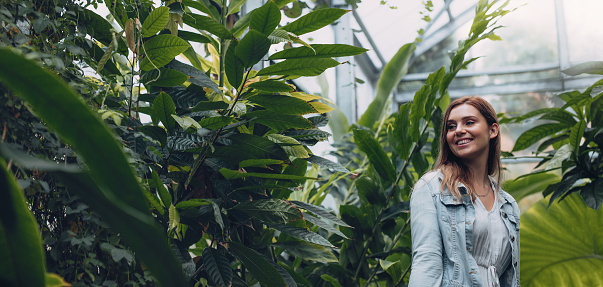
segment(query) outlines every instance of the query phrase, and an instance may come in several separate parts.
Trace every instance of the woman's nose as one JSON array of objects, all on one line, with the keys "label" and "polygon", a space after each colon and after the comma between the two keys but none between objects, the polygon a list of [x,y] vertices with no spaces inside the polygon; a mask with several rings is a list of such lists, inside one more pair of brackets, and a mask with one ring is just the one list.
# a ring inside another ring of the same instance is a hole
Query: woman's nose
[{"label": "woman's nose", "polygon": [[456,129],[455,133],[458,135],[466,133],[465,129],[462,127],[458,126]]}]

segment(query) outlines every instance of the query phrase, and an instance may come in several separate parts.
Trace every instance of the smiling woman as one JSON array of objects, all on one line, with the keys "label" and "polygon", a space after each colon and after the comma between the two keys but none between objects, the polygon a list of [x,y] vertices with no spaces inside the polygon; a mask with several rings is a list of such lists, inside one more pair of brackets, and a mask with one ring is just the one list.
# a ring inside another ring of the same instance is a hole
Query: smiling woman
[{"label": "smiling woman", "polygon": [[500,141],[499,128],[495,112],[491,105],[480,97],[463,97],[452,102],[446,110],[440,140],[441,152],[433,170],[422,177],[414,187],[410,200],[413,255],[413,264],[409,286],[519,286],[519,212],[515,199],[499,188],[500,176]]}]

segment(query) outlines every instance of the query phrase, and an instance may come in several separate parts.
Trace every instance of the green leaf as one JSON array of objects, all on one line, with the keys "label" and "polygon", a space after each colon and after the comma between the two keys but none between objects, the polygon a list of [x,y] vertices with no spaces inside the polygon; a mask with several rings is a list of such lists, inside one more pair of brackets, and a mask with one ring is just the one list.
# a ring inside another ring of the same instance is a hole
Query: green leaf
[{"label": "green leaf", "polygon": [[141,61],[140,66],[141,70],[147,71],[160,68],[169,63],[177,56],[187,50],[190,46],[190,44],[181,38],[168,34],[162,34],[151,38],[145,42],[141,51],[146,57]]},{"label": "green leaf", "polygon": [[337,257],[327,248],[323,246],[304,241],[297,241],[295,242],[282,242],[272,243],[272,247],[273,246],[284,249],[289,253],[296,257],[301,258],[305,260],[309,260],[318,262],[322,263],[337,262]]},{"label": "green leaf", "polygon": [[0,158],[0,259],[0,271],[0,281],[9,286],[44,286],[45,278],[45,265],[44,252],[42,248],[42,241],[40,237],[39,228],[34,217],[29,210],[27,202],[15,179],[6,168],[6,162]]},{"label": "green leaf", "polygon": [[262,284],[266,286],[286,286],[284,279],[276,269],[276,268],[269,263],[265,258],[255,251],[239,243],[233,242],[229,242],[230,251],[238,258],[254,277],[256,279]]},{"label": "green leaf", "polygon": [[236,52],[237,42],[232,41],[228,47],[225,57],[225,73],[229,83],[238,90],[242,83],[244,79],[244,74],[245,66],[239,57],[237,57]]},{"label": "green leaf", "polygon": [[245,202],[234,207],[234,209],[242,211],[257,219],[261,220],[267,223],[286,223],[303,218],[300,210],[290,203],[286,201],[278,199],[259,199],[261,200],[256,200]]},{"label": "green leaf", "polygon": [[191,109],[191,112],[203,111],[216,110],[223,110],[228,108],[228,104],[224,102],[220,101],[216,102],[202,101],[203,102],[199,102],[196,106]]},{"label": "green leaf", "polygon": [[338,280],[327,274],[322,274],[320,278],[327,282],[328,282],[334,287],[342,287]]},{"label": "green leaf", "polygon": [[334,233],[346,239],[350,239],[348,237],[343,234],[343,233],[333,226],[318,218],[308,213],[303,213],[303,217],[306,221],[311,223],[312,225],[317,226],[329,232]]},{"label": "green leaf", "polygon": [[232,280],[233,272],[232,268],[230,266],[230,261],[226,257],[221,247],[219,250],[209,246],[203,249],[202,258],[204,267],[213,283],[219,286],[230,286]]},{"label": "green leaf", "polygon": [[563,124],[565,124],[569,127],[570,127],[576,124],[577,122],[573,115],[570,113],[564,110],[559,109],[559,110],[552,111],[545,114],[538,119],[543,120],[553,120]]},{"label": "green leaf", "polygon": [[248,85],[248,87],[259,91],[274,93],[283,92],[291,92],[295,91],[295,87],[284,82],[279,81],[275,80],[266,80],[262,81],[256,82]]},{"label": "green leaf", "polygon": [[218,19],[220,19],[220,14],[217,10],[210,2],[212,0],[195,0],[197,1],[189,0],[183,0],[182,3],[184,4],[188,7],[194,8],[200,11],[209,15],[213,18]]},{"label": "green leaf", "polygon": [[593,181],[587,184],[582,188],[581,195],[587,205],[591,208],[595,210],[599,210],[603,202],[603,178],[598,178]]},{"label": "green leaf", "polygon": [[242,168],[254,166],[261,167],[266,167],[267,165],[282,164],[283,164],[283,160],[269,159],[252,159],[248,160],[240,161],[239,166],[240,170]]},{"label": "green leaf", "polygon": [[562,201],[547,208],[548,198],[542,199],[521,216],[521,285],[526,287],[537,286],[591,286],[603,283],[603,256],[603,230],[601,223],[603,219],[603,210],[596,211],[587,207],[577,194],[572,194]]},{"label": "green leaf", "polygon": [[260,159],[279,159],[284,161],[288,161],[288,155],[284,152],[282,148],[270,140],[266,138],[254,135],[246,134],[236,134],[229,137],[230,140],[237,144],[238,148],[248,154],[251,154]]},{"label": "green leaf", "polygon": [[330,247],[334,247],[328,240],[318,234],[303,228],[285,225],[286,224],[270,224],[270,226],[290,236],[304,241],[323,246]]},{"label": "green leaf", "polygon": [[273,111],[267,110],[261,110],[257,111],[249,112],[241,116],[247,118],[252,119],[252,122],[262,124],[267,126],[277,131],[282,131],[293,128],[294,129],[310,129],[315,127],[310,121],[303,117],[298,115],[288,115],[277,113]]},{"label": "green leaf", "polygon": [[233,0],[229,2],[228,9],[228,15],[235,14],[233,13],[238,13],[247,0]]},{"label": "green leaf", "polygon": [[373,179],[367,176],[362,176],[356,180],[356,186],[358,193],[358,195],[372,205],[381,205],[383,206],[386,200],[383,190],[379,187]]},{"label": "green leaf", "polygon": [[[109,45],[113,40],[113,31],[112,33],[113,26],[106,19],[92,11],[85,8],[79,15],[78,24],[86,27],[87,33],[92,37],[96,39],[100,42],[105,46],[109,46]],[[128,49],[127,45],[122,39],[118,39],[118,47],[117,52],[124,54],[128,54]]]},{"label": "green leaf", "polygon": [[518,202],[523,198],[529,195],[536,193],[543,192],[549,185],[560,181],[561,177],[553,173],[539,173],[524,177],[520,179],[507,181],[502,184],[502,188],[514,197]]},{"label": "green leaf", "polygon": [[334,67],[340,64],[339,62],[330,58],[304,58],[302,59],[288,59],[264,68],[258,72],[257,76],[270,75],[279,75],[302,76],[317,76],[324,72],[326,69]]},{"label": "green leaf", "polygon": [[172,204],[172,196],[164,185],[156,171],[152,170],[152,183],[151,187],[155,187],[157,191],[164,207],[169,208]]},{"label": "green leaf", "polygon": [[238,44],[235,49],[235,54],[236,56],[247,69],[260,61],[268,52],[270,48],[271,44],[267,37],[260,32],[254,30],[250,30],[241,40]]},{"label": "green leaf", "polygon": [[349,45],[341,44],[314,44],[309,48],[304,46],[295,48],[287,49],[284,50],[271,55],[268,59],[282,59],[305,58],[324,58],[339,57],[352,56],[359,55],[368,51],[368,50],[363,48]]},{"label": "green leaf", "polygon": [[180,212],[184,211],[188,209],[192,209],[197,208],[201,206],[210,204],[209,200],[203,199],[191,199],[186,201],[182,201],[176,204],[175,206]]},{"label": "green leaf", "polygon": [[351,227],[346,223],[332,214],[327,211],[324,207],[320,206],[318,206],[303,202],[299,201],[292,201],[290,202],[297,206],[313,213],[321,217],[329,220],[338,225],[347,227]]},{"label": "green leaf", "polygon": [[571,76],[575,76],[586,73],[587,74],[603,75],[603,61],[589,61],[591,62],[587,62],[576,65],[569,68],[561,71],[562,72],[566,74]]},{"label": "green leaf", "polygon": [[70,286],[72,285],[67,282],[60,276],[56,274],[52,273],[46,273],[45,276],[45,287],[64,287]]},{"label": "green leaf", "polygon": [[165,129],[161,127],[157,126],[152,126],[149,125],[145,126],[141,126],[137,127],[137,130],[154,139],[160,142],[161,146],[166,147],[167,145],[167,134]]},{"label": "green leaf", "polygon": [[287,155],[298,158],[302,158],[304,159],[309,157],[308,151],[296,140],[290,137],[280,134],[270,134],[265,137],[280,145],[287,154]]},{"label": "green leaf", "polygon": [[371,133],[365,130],[355,129],[353,130],[354,140],[359,149],[366,154],[371,164],[375,169],[382,179],[387,182],[393,182],[396,176],[394,167],[389,158],[381,146],[372,135]]},{"label": "green leaf", "polygon": [[572,155],[572,148],[573,148],[570,144],[566,144],[561,147],[555,151],[555,155],[553,157],[548,163],[545,169],[546,170],[550,170],[558,168],[562,166],[562,163]]},{"label": "green leaf", "polygon": [[280,22],[281,18],[281,13],[279,9],[276,4],[272,1],[267,1],[264,5],[254,10],[253,11],[249,24],[250,31],[254,30],[263,34],[267,36],[277,27]]},{"label": "green leaf", "polygon": [[358,124],[367,127],[372,128],[374,123],[380,119],[385,106],[394,88],[399,82],[403,76],[407,74],[410,59],[416,48],[416,44],[413,42],[402,46],[387,64],[385,65],[377,83],[377,89],[375,97],[367,109],[358,121]]},{"label": "green leaf", "polygon": [[567,128],[565,124],[553,123],[548,123],[533,128],[527,131],[520,135],[515,144],[512,151],[518,151],[527,148],[541,139],[545,137],[550,136],[554,134]]},{"label": "green leaf", "polygon": [[394,283],[395,282],[399,282],[401,278],[403,272],[401,264],[401,262],[399,261],[392,262],[384,260],[379,260],[379,263],[382,269],[390,275]]},{"label": "green leaf", "polygon": [[173,60],[164,67],[173,69],[181,72],[190,77],[188,81],[198,86],[211,88],[213,91],[221,95],[222,93],[217,84],[213,81],[203,72],[194,67],[175,60]]},{"label": "green leaf", "polygon": [[145,188],[143,188],[143,192],[145,197],[150,205],[151,210],[156,210],[162,217],[165,213],[165,209],[164,206],[160,202],[156,195],[149,190]]},{"label": "green leaf", "polygon": [[210,38],[209,37],[199,33],[195,33],[187,31],[182,30],[178,30],[178,37],[182,38],[184,40],[191,42],[206,43],[210,43],[212,42]]},{"label": "green leaf", "polygon": [[174,103],[172,99],[169,95],[162,91],[155,99],[153,102],[153,106],[155,114],[159,120],[163,123],[169,134],[173,134],[175,126],[175,119],[170,115],[175,114],[176,109]]},{"label": "green leaf", "polygon": [[226,117],[228,116],[217,116],[213,117],[205,118],[198,122],[201,126],[201,127],[209,129],[214,130],[224,127],[228,125],[232,122],[234,118],[232,116]]},{"label": "green leaf", "polygon": [[332,23],[348,12],[347,10],[334,8],[326,8],[324,9],[315,10],[301,17],[295,21],[284,26],[285,27],[280,28],[291,33],[298,35],[302,35],[319,29],[328,25]]},{"label": "green leaf", "polygon": [[192,127],[196,130],[202,128],[200,124],[192,118],[187,116],[180,117],[173,114],[171,115],[181,128],[186,131],[188,129]]},{"label": "green leaf", "polygon": [[286,180],[299,180],[312,179],[316,179],[316,178],[301,176],[284,174],[262,173],[244,173],[224,168],[220,169],[220,173],[228,180],[233,179],[249,177],[254,177],[271,179]]},{"label": "green leaf", "polygon": [[585,121],[581,119],[581,121],[577,123],[571,128],[569,136],[569,143],[577,153],[578,149],[579,151],[581,141],[583,137],[585,129],[587,125]]},{"label": "green leaf", "polygon": [[162,30],[167,24],[169,19],[169,8],[166,6],[163,6],[153,9],[144,21],[142,25],[142,33],[143,37],[150,37],[154,35],[158,32]]},{"label": "green leaf", "polygon": [[315,129],[309,129],[307,130],[295,130],[284,133],[284,135],[286,135],[295,139],[299,141],[309,140],[313,140],[320,141],[327,140],[330,135],[329,133],[321,130]]},{"label": "green leaf", "polygon": [[303,100],[298,98],[285,95],[273,94],[267,95],[258,95],[248,98],[249,102],[259,105],[269,110],[283,114],[302,115],[312,113],[318,113],[310,104]]},{"label": "green leaf", "polygon": [[314,155],[310,155],[306,160],[312,163],[338,172],[351,173],[348,169],[338,163],[332,161],[325,158]]},{"label": "green leaf", "polygon": [[171,87],[180,85],[190,78],[186,75],[178,71],[170,69],[162,68],[163,69],[152,70],[147,72],[142,76],[141,81],[145,86]]},{"label": "green leaf", "polygon": [[188,14],[183,15],[183,22],[188,25],[196,29],[203,30],[207,31],[207,32],[216,36],[223,39],[229,39],[234,38],[230,31],[223,26],[218,20],[205,16],[195,14],[191,13],[186,13]]}]

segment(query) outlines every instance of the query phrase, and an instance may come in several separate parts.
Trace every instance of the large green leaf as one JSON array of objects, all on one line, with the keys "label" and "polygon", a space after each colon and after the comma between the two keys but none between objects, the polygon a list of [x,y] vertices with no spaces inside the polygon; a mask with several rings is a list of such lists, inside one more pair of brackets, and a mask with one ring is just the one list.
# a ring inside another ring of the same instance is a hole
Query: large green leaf
[{"label": "large green leaf", "polygon": [[591,208],[595,210],[599,210],[599,209],[603,203],[603,178],[599,177],[593,181],[586,184],[582,189],[580,193],[586,204]]},{"label": "large green leaf", "polygon": [[236,48],[239,43],[232,41],[228,47],[225,57],[225,73],[229,83],[236,89],[239,89],[243,81],[245,65],[243,63],[236,54]]},{"label": "large green leaf", "polygon": [[249,68],[259,62],[268,52],[271,44],[267,37],[261,33],[254,30],[250,30],[237,45],[235,50],[235,54],[245,67]]},{"label": "large green leaf", "polygon": [[183,63],[176,60],[174,60],[164,66],[166,68],[173,69],[182,73],[190,77],[188,81],[198,86],[211,88],[213,91],[219,94],[223,94],[222,93],[217,84],[203,72],[192,66]]},{"label": "large green leaf", "polygon": [[188,14],[183,15],[183,19],[184,23],[196,29],[204,30],[220,38],[224,39],[228,39],[233,38],[233,36],[230,31],[223,26],[218,20],[205,16],[195,14],[191,13],[186,13]]},{"label": "large green leaf", "polygon": [[173,134],[175,126],[175,119],[170,115],[175,114],[176,109],[174,103],[172,99],[169,95],[162,91],[155,99],[153,102],[153,105],[155,116],[157,116],[158,120],[162,122],[164,126],[167,130],[169,134]]},{"label": "large green leaf", "polygon": [[577,123],[571,128],[569,138],[569,143],[574,150],[576,151],[580,148],[580,144],[582,140],[586,126],[587,126],[586,122],[582,119],[581,121]]},{"label": "large green leaf", "polygon": [[168,146],[167,145],[167,135],[166,130],[162,127],[158,126],[144,125],[146,126],[141,126],[137,127],[137,130],[154,139],[160,142],[160,144],[164,147]]},{"label": "large green leaf", "polygon": [[144,21],[142,25],[142,33],[143,37],[150,37],[154,35],[165,27],[168,22],[169,18],[169,8],[166,6],[160,6],[162,7],[155,8],[147,17]]},{"label": "large green leaf", "polygon": [[334,233],[342,237],[343,238],[348,239],[350,239],[346,236],[340,231],[335,227],[328,223],[308,213],[303,213],[303,217],[306,222],[310,222],[312,225],[317,226],[329,232]]},{"label": "large green leaf", "polygon": [[140,62],[140,67],[143,71],[147,71],[160,68],[169,63],[178,55],[186,51],[190,46],[190,44],[181,38],[168,34],[161,34],[163,35],[154,36],[144,43],[141,53],[147,56]]},{"label": "large green leaf", "polygon": [[262,124],[267,126],[277,131],[282,131],[293,128],[296,129],[309,129],[315,127],[310,121],[303,117],[298,115],[289,115],[278,113],[268,110],[261,110],[259,111],[255,111],[244,114],[243,117],[253,119],[252,122]]},{"label": "large green leaf", "polygon": [[387,64],[385,65],[377,83],[377,88],[375,97],[367,109],[358,121],[358,124],[367,127],[372,128],[373,124],[380,119],[385,106],[394,88],[407,72],[410,59],[416,48],[416,44],[414,42],[403,45]]},{"label": "large green leaf", "polygon": [[291,92],[295,91],[295,87],[284,82],[275,80],[263,80],[265,81],[260,81],[249,84],[248,87],[259,91],[274,93],[281,92]]},{"label": "large green leaf", "polygon": [[330,58],[302,58],[300,59],[288,59],[264,68],[258,72],[257,76],[268,75],[280,75],[303,76],[317,76],[324,72],[326,69],[334,67],[340,64],[339,62]]},{"label": "large green leaf", "polygon": [[336,224],[341,226],[350,227],[349,225],[334,215],[328,212],[324,207],[320,206],[318,206],[303,202],[299,201],[292,201],[290,202],[294,204],[297,206],[313,213],[321,217],[329,220]]},{"label": "large green leaf", "polygon": [[283,278],[275,267],[270,264],[265,258],[254,250],[247,247],[239,243],[231,242],[229,244],[230,249],[250,272],[259,282],[266,286],[287,286]]},{"label": "large green leaf", "polygon": [[311,155],[307,158],[306,159],[307,161],[317,165],[331,169],[338,172],[351,173],[349,170],[340,164],[332,161],[325,158],[314,155]]},{"label": "large green leaf", "polygon": [[280,22],[281,18],[281,13],[278,6],[272,1],[267,1],[264,5],[254,10],[251,16],[249,24],[249,28],[256,31],[261,33],[267,36],[277,27]]},{"label": "large green leaf", "polygon": [[[96,39],[100,42],[105,46],[109,46],[109,45],[113,40],[112,25],[106,19],[92,11],[85,8],[79,15],[78,24],[86,27],[87,33],[92,37]],[[123,54],[127,54],[128,48],[125,42],[121,39],[119,39],[118,44],[118,51]]]},{"label": "large green leaf", "polygon": [[296,35],[300,35],[308,33],[319,29],[328,25],[332,23],[348,12],[347,10],[334,8],[326,8],[324,9],[315,10],[301,17],[295,21],[284,26],[282,29],[286,31],[290,32]]},{"label": "large green leaf", "polygon": [[213,282],[218,286],[230,286],[232,280],[233,272],[232,268],[230,266],[230,262],[225,256],[222,250],[215,249],[209,246],[203,250],[202,257],[204,267]]},{"label": "large green leaf", "polygon": [[327,248],[323,246],[304,241],[298,242],[279,242],[271,244],[276,247],[281,248],[285,250],[289,253],[297,257],[305,260],[309,260],[328,263],[331,262],[337,262],[337,257]]},{"label": "large green leaf", "polygon": [[210,2],[212,0],[183,0],[182,3],[188,7],[191,7],[196,9],[211,16],[211,17],[216,19],[220,19],[220,12],[217,11],[216,7],[212,6]]},{"label": "large green leaf", "polygon": [[279,113],[286,114],[302,115],[312,113],[318,113],[310,104],[303,100],[298,98],[285,95],[273,94],[265,94],[263,95],[258,95],[248,98],[250,102],[261,106],[269,110],[272,110]]},{"label": "large green leaf", "polygon": [[255,218],[268,223],[285,223],[303,218],[300,210],[290,203],[286,201],[278,199],[261,199],[247,202],[235,206],[234,209],[241,210]]},{"label": "large green leaf", "polygon": [[266,138],[258,136],[247,134],[237,134],[229,137],[230,140],[237,144],[241,151],[249,154],[253,154],[256,158],[263,159],[279,159],[284,161],[288,160],[288,156],[280,146]]},{"label": "large green leaf", "polygon": [[6,162],[0,158],[0,268],[0,284],[7,286],[44,286],[45,278],[45,263],[44,254],[38,226],[34,218],[29,209],[23,194],[14,178],[6,168]]},{"label": "large green leaf", "polygon": [[270,179],[287,180],[298,180],[313,179],[317,179],[315,178],[302,176],[285,174],[263,173],[245,173],[227,169],[222,167],[219,172],[227,179],[233,179],[249,177],[254,177]]},{"label": "large green leaf", "polygon": [[578,194],[572,194],[564,200],[547,208],[548,204],[548,198],[542,199],[521,216],[521,285],[526,287],[539,286],[598,286],[603,285],[603,235],[603,210],[596,211],[587,207]]},{"label": "large green leaf", "polygon": [[394,166],[385,152],[378,141],[373,137],[371,133],[365,130],[355,129],[354,128],[353,133],[355,142],[359,149],[366,154],[371,164],[375,169],[382,179],[387,182],[391,182],[395,180],[396,175]]},{"label": "large green leaf", "polygon": [[324,58],[337,57],[352,56],[359,55],[368,51],[368,50],[363,48],[349,45],[341,44],[313,44],[311,48],[304,46],[290,49],[286,49],[282,51],[276,53],[270,56],[269,59],[281,59],[304,58]]},{"label": "large green leaf", "polygon": [[161,68],[163,69],[153,70],[147,72],[142,76],[141,81],[144,85],[148,87],[152,86],[165,87],[170,87],[177,86],[183,84],[190,77],[176,70]]},{"label": "large green leaf", "polygon": [[550,136],[554,134],[567,128],[566,124],[552,123],[546,123],[533,128],[521,134],[517,140],[514,146],[512,151],[518,151],[527,148],[541,139],[545,137]]},{"label": "large green leaf", "polygon": [[142,189],[119,144],[110,131],[101,121],[84,103],[79,96],[55,75],[43,69],[35,63],[4,49],[0,49],[0,79],[4,84],[26,100],[39,117],[76,151],[86,164],[91,177],[82,178],[77,182],[85,188],[77,189],[88,204],[101,214],[108,224],[121,233],[125,241],[145,263],[161,284],[165,286],[177,285],[186,286],[180,265],[169,248],[165,239],[151,215],[146,203]]},{"label": "large green leaf", "polygon": [[559,182],[561,178],[557,175],[553,173],[539,173],[531,175],[515,180],[507,181],[502,184],[502,188],[514,197],[518,201],[527,196],[535,193],[542,192],[551,184]]},{"label": "large green leaf", "polygon": [[330,247],[334,247],[328,240],[318,234],[307,229],[283,224],[270,224],[270,226],[290,236],[304,241],[323,246]]}]

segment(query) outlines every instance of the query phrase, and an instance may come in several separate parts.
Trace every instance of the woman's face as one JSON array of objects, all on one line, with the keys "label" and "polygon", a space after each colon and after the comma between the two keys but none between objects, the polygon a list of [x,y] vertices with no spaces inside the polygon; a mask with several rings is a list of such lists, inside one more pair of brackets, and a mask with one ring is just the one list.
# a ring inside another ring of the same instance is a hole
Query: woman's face
[{"label": "woman's face", "polygon": [[469,161],[482,160],[486,162],[488,158],[489,144],[490,139],[495,138],[498,134],[499,128],[496,123],[489,125],[483,115],[473,106],[466,104],[462,104],[452,109],[446,123],[446,140],[453,154],[465,161]]}]

